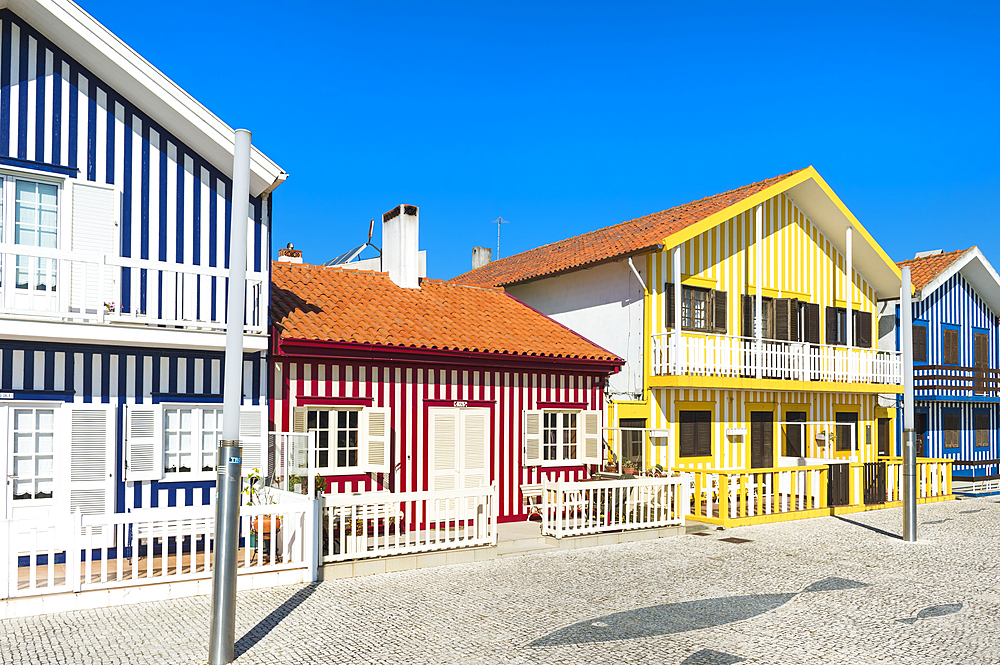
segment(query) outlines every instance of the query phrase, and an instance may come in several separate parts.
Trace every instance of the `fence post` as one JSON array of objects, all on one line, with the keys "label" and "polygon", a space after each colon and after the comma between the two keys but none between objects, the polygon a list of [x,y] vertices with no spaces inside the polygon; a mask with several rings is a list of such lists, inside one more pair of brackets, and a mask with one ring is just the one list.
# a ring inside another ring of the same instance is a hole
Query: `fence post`
[{"label": "fence post", "polygon": [[[6,599],[12,595],[10,588],[11,575],[10,552],[12,539],[10,535],[12,524],[11,520],[0,520],[0,568],[3,582],[0,586],[0,599]],[[16,574],[13,577],[16,585]]]},{"label": "fence post", "polygon": [[491,529],[491,545],[495,547],[498,540],[497,517],[497,508],[499,499],[497,482],[495,480],[491,486],[491,492],[489,508],[487,512],[487,516]]},{"label": "fence post", "polygon": [[[82,514],[78,509],[72,513],[71,522],[71,532],[69,540],[70,551],[72,556],[72,565],[67,555],[66,568],[66,576],[72,575],[72,590],[79,593],[81,589],[81,544]],[[49,562],[50,566],[54,562]]]},{"label": "fence post", "polygon": [[306,560],[308,564],[309,581],[314,582],[318,580],[319,543],[321,542],[320,527],[321,529],[320,519],[319,500],[315,498],[314,493],[310,490],[310,497],[307,503],[308,507],[305,514],[304,527],[305,534],[304,543]]}]

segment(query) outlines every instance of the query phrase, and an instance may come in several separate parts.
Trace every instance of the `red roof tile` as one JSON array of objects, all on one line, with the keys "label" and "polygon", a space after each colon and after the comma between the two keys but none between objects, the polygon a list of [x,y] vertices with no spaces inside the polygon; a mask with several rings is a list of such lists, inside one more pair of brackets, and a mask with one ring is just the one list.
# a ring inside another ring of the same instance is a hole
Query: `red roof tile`
[{"label": "red roof tile", "polygon": [[503,286],[594,264],[637,253],[641,250],[654,247],[670,236],[795,174],[799,170],[662,211],[543,246],[495,261],[487,265],[455,277],[450,281],[487,286]]},{"label": "red roof tile", "polygon": [[421,279],[419,289],[400,288],[384,273],[289,263],[272,262],[272,319],[280,338],[373,344],[389,346],[612,361],[623,362],[619,358],[517,300],[500,289]]},{"label": "red roof tile", "polygon": [[900,268],[909,266],[911,274],[911,284],[917,290],[921,289],[932,281],[973,247],[968,249],[958,250],[908,260],[896,263]]}]

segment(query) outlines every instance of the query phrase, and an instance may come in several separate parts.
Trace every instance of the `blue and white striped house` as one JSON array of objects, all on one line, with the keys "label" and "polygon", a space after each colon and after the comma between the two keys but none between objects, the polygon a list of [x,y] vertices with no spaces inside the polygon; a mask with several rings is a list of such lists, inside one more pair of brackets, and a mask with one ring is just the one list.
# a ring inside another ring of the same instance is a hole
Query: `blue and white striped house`
[{"label": "blue and white striped house", "polygon": [[[64,514],[76,509],[84,513],[124,512],[135,508],[208,504],[214,480],[214,453],[220,427],[234,131],[70,0],[0,0],[0,467],[7,482],[0,500],[0,519]],[[244,408],[245,468],[261,466],[267,414],[267,306],[269,297],[271,193],[287,174],[256,149],[251,156],[251,195],[248,225],[248,279],[244,350]]]},{"label": "blue and white striped house", "polygon": [[[915,423],[918,456],[954,459],[953,474],[957,479],[998,474],[997,462],[1000,452],[997,431],[1000,426],[1000,389],[998,315],[1000,311],[1000,277],[978,248],[973,247],[965,250],[920,252],[914,259],[897,264],[910,268],[915,293],[912,304],[914,361]],[[883,343],[899,350],[899,325],[887,325],[879,325]],[[882,304],[886,314],[895,313],[895,323],[899,322],[899,304],[898,300]],[[902,427],[900,418],[895,438],[897,456],[901,453]],[[980,464],[962,464],[958,461],[976,461]]]}]

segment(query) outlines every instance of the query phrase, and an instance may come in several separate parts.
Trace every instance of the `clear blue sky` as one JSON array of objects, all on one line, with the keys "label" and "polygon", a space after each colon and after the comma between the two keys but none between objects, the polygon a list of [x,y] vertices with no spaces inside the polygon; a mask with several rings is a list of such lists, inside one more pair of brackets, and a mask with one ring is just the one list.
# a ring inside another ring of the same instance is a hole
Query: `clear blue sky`
[{"label": "clear blue sky", "polygon": [[832,3],[830,10],[801,2],[763,7],[752,3],[363,3],[180,2],[143,4],[84,0],[82,6],[229,124],[250,128],[256,145],[291,174],[275,194],[274,249],[293,241],[309,262],[320,263],[365,240],[368,220],[402,202],[421,207],[421,248],[428,250],[428,276],[447,279],[470,268],[473,245],[496,246],[496,217],[512,220],[503,227],[503,256],[813,164],[895,260],[910,258],[918,249],[979,247],[1000,268],[1000,45],[999,4],[930,6]]}]

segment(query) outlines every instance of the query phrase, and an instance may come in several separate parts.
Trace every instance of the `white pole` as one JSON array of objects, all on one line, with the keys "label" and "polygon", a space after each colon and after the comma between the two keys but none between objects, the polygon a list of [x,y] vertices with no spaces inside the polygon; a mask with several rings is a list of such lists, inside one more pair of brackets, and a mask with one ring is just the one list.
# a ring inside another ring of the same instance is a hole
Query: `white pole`
[{"label": "white pole", "polygon": [[846,309],[846,346],[849,348],[854,345],[853,316],[853,239],[852,228],[848,227],[846,231],[846,289],[845,293]]},{"label": "white pole", "polygon": [[901,339],[903,359],[903,383],[904,387],[903,408],[903,440],[903,509],[904,520],[903,531],[904,541],[916,542],[916,458],[914,422],[912,327],[911,284],[910,267],[903,267],[901,271],[902,281],[900,302],[901,314]]},{"label": "white pole", "polygon": [[682,340],[682,293],[681,248],[678,244],[673,250],[672,255],[673,289],[674,293],[674,311],[673,313],[674,323],[673,327],[674,331],[674,374],[679,376],[682,372],[682,362],[681,358]]},{"label": "white pole", "polygon": [[242,400],[247,232],[251,135],[249,131],[240,129],[235,132],[231,225],[231,240],[229,250],[229,282],[223,396],[223,428],[218,452],[216,498],[216,559],[213,574],[213,594],[209,654],[209,665],[227,665],[234,660],[236,593],[239,525],[239,499],[242,459],[239,437],[240,409]]},{"label": "white pole", "polygon": [[754,250],[755,272],[755,323],[754,323],[756,378],[762,378],[762,360],[761,355],[762,347],[763,319],[762,315],[763,269],[763,218],[762,205],[758,205],[755,211],[755,233]]}]

